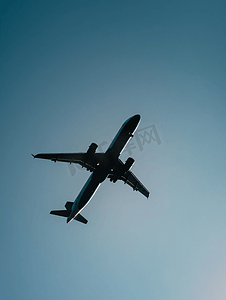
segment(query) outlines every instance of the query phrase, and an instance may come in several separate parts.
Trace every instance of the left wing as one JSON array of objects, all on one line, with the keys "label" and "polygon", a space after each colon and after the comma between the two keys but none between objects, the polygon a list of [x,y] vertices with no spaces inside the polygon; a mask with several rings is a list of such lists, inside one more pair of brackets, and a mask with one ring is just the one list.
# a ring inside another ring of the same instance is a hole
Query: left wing
[{"label": "left wing", "polygon": [[129,185],[134,189],[132,190],[138,191],[146,197],[148,198],[150,193],[147,189],[138,179],[131,171],[128,171],[118,179],[122,180],[125,183]]},{"label": "left wing", "polygon": [[91,155],[87,153],[42,153],[35,155],[31,155],[35,158],[46,159],[56,162],[57,161],[61,162],[74,163],[80,164],[83,168],[84,167],[91,172],[95,170],[97,164],[101,159],[103,157],[103,153],[95,153]]}]

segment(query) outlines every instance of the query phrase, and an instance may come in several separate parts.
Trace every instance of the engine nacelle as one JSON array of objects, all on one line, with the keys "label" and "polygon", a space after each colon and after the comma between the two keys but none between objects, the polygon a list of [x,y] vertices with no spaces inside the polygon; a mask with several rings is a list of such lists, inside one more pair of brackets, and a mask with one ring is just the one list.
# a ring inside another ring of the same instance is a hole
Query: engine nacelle
[{"label": "engine nacelle", "polygon": [[97,148],[98,148],[98,145],[94,143],[92,143],[89,147],[87,151],[87,154],[91,155],[89,154],[94,154],[95,153]]},{"label": "engine nacelle", "polygon": [[135,161],[133,158],[129,157],[126,161],[125,164],[119,162],[115,165],[114,169],[114,173],[109,176],[110,180],[111,181],[115,183],[121,176],[130,170]]},{"label": "engine nacelle", "polygon": [[125,173],[130,170],[133,165],[135,161],[133,158],[129,157],[126,161],[124,165],[124,173]]}]

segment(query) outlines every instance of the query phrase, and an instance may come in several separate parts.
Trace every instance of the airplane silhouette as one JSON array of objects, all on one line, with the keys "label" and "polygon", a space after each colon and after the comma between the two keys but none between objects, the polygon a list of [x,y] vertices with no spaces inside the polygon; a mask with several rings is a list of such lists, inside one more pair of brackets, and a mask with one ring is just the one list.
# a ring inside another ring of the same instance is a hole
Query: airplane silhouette
[{"label": "airplane silhouette", "polygon": [[129,157],[124,164],[119,158],[119,157],[126,145],[133,136],[138,126],[140,119],[140,115],[136,114],[125,121],[105,153],[95,153],[98,145],[93,142],[85,153],[43,153],[32,155],[35,158],[47,159],[55,162],[57,161],[71,163],[78,163],[92,173],[85,184],[74,202],[66,202],[65,206],[66,210],[55,210],[50,212],[50,214],[66,217],[68,223],[74,219],[85,224],[88,222],[80,213],[91,199],[103,181],[108,177],[114,184],[117,180],[121,180],[133,188],[133,190],[138,191],[148,198],[149,196],[149,192],[145,187],[130,170],[134,162],[134,158]]}]

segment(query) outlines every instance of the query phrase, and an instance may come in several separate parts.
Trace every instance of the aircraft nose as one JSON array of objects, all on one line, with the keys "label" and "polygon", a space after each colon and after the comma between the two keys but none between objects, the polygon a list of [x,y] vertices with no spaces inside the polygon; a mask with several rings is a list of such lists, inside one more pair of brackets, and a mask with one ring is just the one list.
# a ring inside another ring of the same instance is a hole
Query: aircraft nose
[{"label": "aircraft nose", "polygon": [[139,122],[141,117],[139,114],[134,115],[133,117],[131,117],[130,121],[131,119],[131,124],[136,124],[136,126]]},{"label": "aircraft nose", "polygon": [[138,123],[140,120],[141,116],[139,114],[135,114],[137,115],[134,115],[133,119],[134,117],[134,121],[135,119]]}]

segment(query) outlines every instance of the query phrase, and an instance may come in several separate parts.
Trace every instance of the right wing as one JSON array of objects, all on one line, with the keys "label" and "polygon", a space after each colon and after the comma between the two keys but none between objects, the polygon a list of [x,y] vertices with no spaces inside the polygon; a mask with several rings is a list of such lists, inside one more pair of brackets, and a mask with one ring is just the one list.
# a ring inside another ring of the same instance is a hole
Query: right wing
[{"label": "right wing", "polygon": [[148,198],[150,193],[147,189],[138,179],[131,171],[127,171],[126,173],[119,178],[120,179],[125,183],[129,185],[134,189],[132,190],[138,191],[142,194]]},{"label": "right wing", "polygon": [[35,155],[31,155],[35,158],[45,159],[50,160],[55,162],[57,161],[61,162],[74,163],[80,164],[83,168],[84,167],[91,172],[95,170],[97,164],[103,155],[103,153],[95,153],[91,155],[90,155],[86,153],[42,153]]}]

